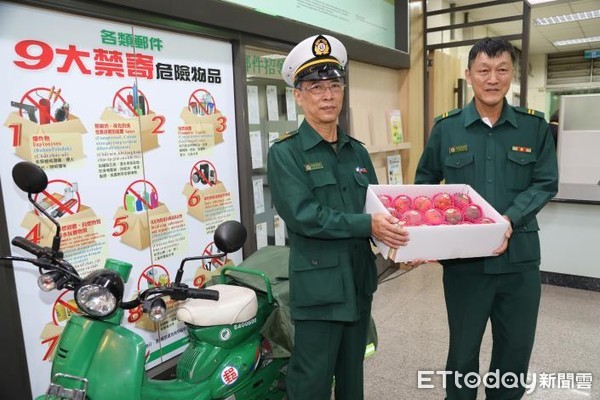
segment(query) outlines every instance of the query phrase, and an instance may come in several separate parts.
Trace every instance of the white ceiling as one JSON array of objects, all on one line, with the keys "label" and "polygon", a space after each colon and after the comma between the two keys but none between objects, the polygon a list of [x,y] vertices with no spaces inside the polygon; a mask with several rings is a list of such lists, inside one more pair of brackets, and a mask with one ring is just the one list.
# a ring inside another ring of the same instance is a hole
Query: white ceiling
[{"label": "white ceiling", "polygon": [[[530,39],[529,54],[541,54],[592,49],[600,49],[600,42],[577,45],[555,47],[552,43],[558,40],[573,39],[585,37],[600,36],[600,19],[596,19],[545,26],[537,26],[532,23],[537,18],[548,17],[576,13],[585,11],[600,10],[600,0],[560,0],[544,4],[532,6],[531,12]],[[470,22],[520,14],[522,13],[522,3],[517,2],[501,5],[488,7],[479,9],[469,10],[468,20]],[[521,32],[522,21],[515,21],[489,25],[488,29],[496,35],[502,35],[517,34]],[[458,6],[469,5],[484,2],[475,0],[447,0]],[[521,42],[512,42],[521,49]]]}]

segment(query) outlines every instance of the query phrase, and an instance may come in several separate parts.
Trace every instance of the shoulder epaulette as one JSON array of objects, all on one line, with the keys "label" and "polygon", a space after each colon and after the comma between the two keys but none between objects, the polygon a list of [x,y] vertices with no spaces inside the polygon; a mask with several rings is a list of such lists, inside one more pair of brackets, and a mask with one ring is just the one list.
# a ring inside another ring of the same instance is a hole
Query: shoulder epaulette
[{"label": "shoulder epaulette", "polygon": [[297,129],[296,131],[288,132],[285,133],[280,135],[277,139],[275,139],[274,143],[277,143],[285,140],[291,137],[292,137],[298,133]]},{"label": "shoulder epaulette", "polygon": [[537,116],[538,117],[544,119],[544,113],[540,111],[534,109],[530,109],[525,107],[514,107],[515,111],[525,114]]},{"label": "shoulder epaulette", "polygon": [[434,118],[434,123],[436,123],[441,120],[453,115],[455,115],[461,112],[462,110],[462,108],[457,108],[450,111],[444,113]]}]

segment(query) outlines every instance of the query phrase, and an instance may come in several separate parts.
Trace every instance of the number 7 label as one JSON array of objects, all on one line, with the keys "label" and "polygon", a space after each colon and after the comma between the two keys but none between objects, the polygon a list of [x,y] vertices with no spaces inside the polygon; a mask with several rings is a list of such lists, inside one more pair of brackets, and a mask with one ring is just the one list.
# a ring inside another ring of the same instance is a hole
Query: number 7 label
[{"label": "number 7 label", "polygon": [[19,147],[21,144],[21,124],[11,124],[8,126],[13,132],[13,142],[12,146],[15,147]]}]

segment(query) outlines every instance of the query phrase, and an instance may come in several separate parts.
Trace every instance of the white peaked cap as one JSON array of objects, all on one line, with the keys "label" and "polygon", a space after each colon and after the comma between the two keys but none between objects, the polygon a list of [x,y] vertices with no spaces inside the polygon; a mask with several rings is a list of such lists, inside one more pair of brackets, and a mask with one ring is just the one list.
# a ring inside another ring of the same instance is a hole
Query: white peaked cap
[{"label": "white peaked cap", "polygon": [[[293,87],[297,81],[313,67],[325,64],[333,65],[333,70],[341,71],[343,76],[344,68],[347,62],[347,52],[345,46],[337,39],[328,35],[315,35],[304,40],[295,46],[289,53],[284,62],[282,69],[282,75],[284,80],[288,85]],[[325,75],[320,79],[328,79]],[[337,76],[340,76],[339,71]],[[330,79],[336,76],[331,76]]]}]

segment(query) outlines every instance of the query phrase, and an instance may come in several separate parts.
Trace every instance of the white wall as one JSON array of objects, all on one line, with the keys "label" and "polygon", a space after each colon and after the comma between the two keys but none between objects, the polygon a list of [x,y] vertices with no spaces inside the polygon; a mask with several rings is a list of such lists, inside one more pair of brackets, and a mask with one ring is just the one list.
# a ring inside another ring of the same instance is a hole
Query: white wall
[{"label": "white wall", "polygon": [[528,107],[534,109],[544,112],[548,122],[551,112],[554,110],[549,110],[549,95],[546,91],[545,87],[546,79],[546,55],[530,55],[529,60],[528,83]]}]

